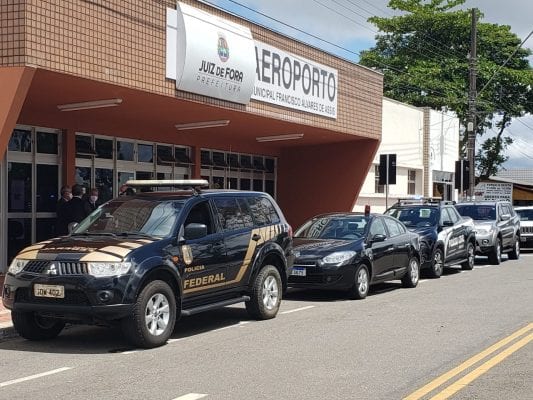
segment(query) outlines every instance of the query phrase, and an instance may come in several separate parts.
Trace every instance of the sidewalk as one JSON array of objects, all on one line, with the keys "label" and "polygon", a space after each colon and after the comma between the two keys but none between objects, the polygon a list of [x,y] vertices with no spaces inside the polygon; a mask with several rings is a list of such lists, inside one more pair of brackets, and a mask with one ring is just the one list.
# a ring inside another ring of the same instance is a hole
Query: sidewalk
[{"label": "sidewalk", "polygon": [[[5,309],[1,300],[0,301],[0,340],[4,338],[10,337],[16,335],[15,331],[14,331],[11,319],[11,314],[9,310]],[[0,290],[3,289],[4,275],[0,275]]]}]

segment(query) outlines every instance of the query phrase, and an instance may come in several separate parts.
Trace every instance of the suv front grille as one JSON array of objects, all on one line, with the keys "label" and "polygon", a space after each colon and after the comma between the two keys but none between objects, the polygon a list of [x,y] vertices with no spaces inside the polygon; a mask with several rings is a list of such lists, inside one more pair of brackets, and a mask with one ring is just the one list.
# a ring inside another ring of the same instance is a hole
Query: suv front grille
[{"label": "suv front grille", "polygon": [[533,233],[533,226],[522,226],[520,229],[521,233]]},{"label": "suv front grille", "polygon": [[[88,275],[88,267],[86,262],[68,262],[60,261],[62,262],[52,261],[39,261],[35,260],[29,262],[24,268],[24,272],[39,274],[45,274],[54,276],[61,275]],[[55,267],[51,270],[55,272],[51,272],[50,268],[52,268],[52,263]]]}]

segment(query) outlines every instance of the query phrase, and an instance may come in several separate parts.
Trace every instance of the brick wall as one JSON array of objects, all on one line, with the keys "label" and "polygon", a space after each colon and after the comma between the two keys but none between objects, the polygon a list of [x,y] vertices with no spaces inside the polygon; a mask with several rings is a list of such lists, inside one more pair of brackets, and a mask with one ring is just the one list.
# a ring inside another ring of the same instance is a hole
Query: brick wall
[{"label": "brick wall", "polygon": [[128,87],[167,96],[176,97],[275,118],[292,121],[365,137],[379,139],[381,134],[382,76],[374,72],[302,44],[198,2],[190,0],[184,2],[250,27],[255,39],[292,53],[337,69],[339,74],[338,101],[338,111],[336,120],[253,101],[246,106],[175,90],[175,82],[165,78],[165,65],[166,7],[175,8],[175,0],[157,0],[2,0],[0,8],[1,15],[0,48],[0,66],[12,66],[31,65],[50,70]]}]

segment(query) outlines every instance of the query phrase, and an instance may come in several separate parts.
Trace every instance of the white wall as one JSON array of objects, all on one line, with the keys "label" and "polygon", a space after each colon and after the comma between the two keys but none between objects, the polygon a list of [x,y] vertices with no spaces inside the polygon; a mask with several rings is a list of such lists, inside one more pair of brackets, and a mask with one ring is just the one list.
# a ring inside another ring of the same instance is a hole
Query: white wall
[{"label": "white wall", "polygon": [[423,124],[424,114],[422,109],[401,103],[391,99],[383,98],[382,127],[382,140],[375,158],[361,190],[359,197],[353,211],[363,211],[366,204],[370,204],[373,212],[383,212],[385,208],[385,194],[375,194],[375,179],[374,166],[379,164],[379,154],[397,154],[397,184],[389,186],[389,206],[400,197],[408,197],[408,170],[413,169],[417,171],[416,188],[416,194],[423,194]]}]

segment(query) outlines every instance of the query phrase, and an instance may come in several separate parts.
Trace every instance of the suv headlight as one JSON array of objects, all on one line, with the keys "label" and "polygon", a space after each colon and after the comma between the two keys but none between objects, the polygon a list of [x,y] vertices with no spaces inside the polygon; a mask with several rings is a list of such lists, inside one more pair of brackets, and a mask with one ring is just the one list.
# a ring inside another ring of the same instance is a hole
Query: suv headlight
[{"label": "suv headlight", "polygon": [[14,258],[10,266],[9,267],[8,272],[14,275],[15,275],[22,271],[27,264],[31,260],[27,260]]},{"label": "suv headlight", "polygon": [[490,228],[477,228],[476,231],[476,233],[478,233],[482,235],[485,235],[490,233]]},{"label": "suv headlight", "polygon": [[89,274],[98,277],[113,276],[120,275],[128,273],[131,267],[131,262],[88,262],[88,270]]},{"label": "suv headlight", "polygon": [[323,258],[322,261],[324,264],[341,266],[344,265],[348,264],[353,258],[356,254],[356,252],[352,251],[341,251],[339,252],[335,252],[328,255]]}]

